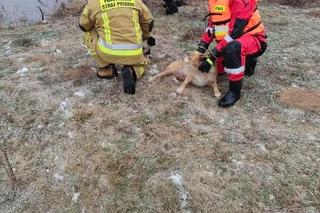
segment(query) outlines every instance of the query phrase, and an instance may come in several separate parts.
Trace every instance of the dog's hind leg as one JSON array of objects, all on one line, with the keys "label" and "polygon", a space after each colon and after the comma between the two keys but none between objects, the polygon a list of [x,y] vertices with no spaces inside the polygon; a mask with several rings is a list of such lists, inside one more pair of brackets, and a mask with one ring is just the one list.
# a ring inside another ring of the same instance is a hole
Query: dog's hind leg
[{"label": "dog's hind leg", "polygon": [[170,75],[176,72],[175,71],[175,70],[167,68],[168,69],[166,69],[162,72],[153,77],[149,79],[149,82],[156,80],[165,76]]},{"label": "dog's hind leg", "polygon": [[182,84],[179,88],[178,87],[176,91],[178,94],[182,94],[182,93],[188,84],[192,81],[194,77],[192,73],[188,73],[185,79]]}]

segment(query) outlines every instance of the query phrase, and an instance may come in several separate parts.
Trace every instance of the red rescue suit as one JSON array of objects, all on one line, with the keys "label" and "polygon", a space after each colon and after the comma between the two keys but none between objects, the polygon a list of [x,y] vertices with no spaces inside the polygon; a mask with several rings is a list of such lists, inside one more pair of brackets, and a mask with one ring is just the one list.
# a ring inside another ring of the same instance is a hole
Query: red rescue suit
[{"label": "red rescue suit", "polygon": [[238,81],[243,79],[245,70],[254,69],[256,62],[258,56],[262,55],[266,48],[266,40],[265,29],[261,21],[260,15],[257,9],[257,0],[209,0],[209,20],[208,27],[205,33],[201,36],[201,40],[200,44],[206,44],[204,48],[208,48],[209,44],[215,39],[218,43],[215,48],[210,51],[210,56],[216,58],[218,73],[226,72],[230,81]]}]

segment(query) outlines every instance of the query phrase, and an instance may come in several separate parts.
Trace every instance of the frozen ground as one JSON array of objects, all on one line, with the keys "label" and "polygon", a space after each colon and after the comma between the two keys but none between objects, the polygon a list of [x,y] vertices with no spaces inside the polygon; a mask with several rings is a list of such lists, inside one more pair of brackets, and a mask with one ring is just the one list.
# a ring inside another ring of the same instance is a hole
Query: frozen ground
[{"label": "frozen ground", "polygon": [[[174,93],[178,85],[169,78],[149,84],[148,79],[175,59],[181,58],[196,48],[198,37],[204,24],[201,19],[205,14],[204,1],[189,1],[190,5],[182,8],[178,15],[164,17],[160,3],[155,2],[152,6],[156,19],[154,34],[159,45],[152,49],[153,57],[149,70],[138,84],[135,97],[123,94],[121,77],[110,81],[96,78],[94,64],[81,46],[81,32],[77,29],[77,18],[67,18],[50,22],[46,25],[38,24],[0,29],[0,130],[19,184],[15,190],[11,190],[10,183],[4,169],[0,168],[0,212],[208,212],[294,212],[318,213],[320,209],[320,121],[319,106],[312,103],[319,103],[320,7],[316,5],[311,8],[296,8],[263,2],[260,8],[269,35],[269,47],[265,55],[261,57],[255,75],[244,80],[243,98],[231,109],[219,109],[211,88],[188,87],[182,96]],[[218,83],[222,93],[226,92],[228,84],[225,76],[219,76]],[[309,99],[307,107],[300,103],[311,94],[315,95]]]}]

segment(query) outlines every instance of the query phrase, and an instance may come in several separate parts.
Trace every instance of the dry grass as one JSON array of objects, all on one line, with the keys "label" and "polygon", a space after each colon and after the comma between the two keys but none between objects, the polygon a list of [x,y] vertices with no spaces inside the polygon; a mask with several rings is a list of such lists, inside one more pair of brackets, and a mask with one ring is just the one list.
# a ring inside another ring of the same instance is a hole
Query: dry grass
[{"label": "dry grass", "polygon": [[[296,108],[290,104],[282,104],[277,97],[283,89],[295,87],[317,90],[319,85],[319,47],[317,27],[320,23],[318,16],[312,16],[320,8],[299,9],[265,3],[260,7],[264,21],[269,30],[269,49],[259,62],[255,76],[245,79],[242,99],[231,110],[218,108],[210,88],[188,87],[182,97],[174,93],[176,84],[168,78],[149,84],[148,79],[175,59],[180,58],[196,48],[199,29],[204,25],[200,18],[204,16],[203,5],[193,1],[188,1],[192,6],[183,7],[176,16],[163,16],[164,11],[159,1],[150,1],[156,20],[154,33],[159,45],[152,49],[153,59],[147,73],[138,83],[136,96],[125,95],[122,90],[122,81],[120,77],[109,81],[96,78],[91,59],[85,55],[85,50],[80,46],[81,34],[77,28],[77,18],[66,18],[43,25],[34,25],[2,30],[0,45],[0,132],[11,136],[5,141],[10,162],[17,177],[18,189],[11,191],[10,182],[4,169],[0,167],[0,212],[220,212],[320,212],[320,155],[319,151],[320,131],[320,114],[315,110]],[[218,84],[223,94],[227,89],[228,83],[225,76],[219,76]],[[301,28],[308,32],[301,41]],[[25,67],[25,72],[16,72]]]},{"label": "dry grass", "polygon": [[83,9],[83,8],[87,2],[87,0],[70,0],[66,2],[68,3],[63,2],[58,5],[57,8],[52,9],[54,10],[53,14],[53,17],[60,18],[68,16],[76,16],[80,15]]}]

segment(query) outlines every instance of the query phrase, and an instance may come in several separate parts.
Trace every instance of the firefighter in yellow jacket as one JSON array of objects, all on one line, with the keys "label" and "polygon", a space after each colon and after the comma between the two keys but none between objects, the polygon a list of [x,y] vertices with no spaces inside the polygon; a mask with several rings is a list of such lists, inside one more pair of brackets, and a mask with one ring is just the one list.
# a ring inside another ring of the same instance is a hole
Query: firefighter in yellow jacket
[{"label": "firefighter in yellow jacket", "polygon": [[135,88],[136,82],[144,73],[144,69],[147,64],[147,59],[144,55],[142,45],[143,41],[148,39],[153,27],[153,18],[149,10],[141,0],[89,0],[83,11],[80,18],[80,29],[85,32],[84,39],[84,43],[89,49],[92,56],[95,60],[99,68],[97,73],[98,77],[111,79],[116,76],[117,72],[115,66],[117,64],[124,65],[121,70],[124,88],[124,92],[130,94],[135,94]]}]

